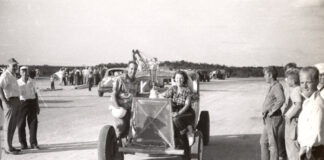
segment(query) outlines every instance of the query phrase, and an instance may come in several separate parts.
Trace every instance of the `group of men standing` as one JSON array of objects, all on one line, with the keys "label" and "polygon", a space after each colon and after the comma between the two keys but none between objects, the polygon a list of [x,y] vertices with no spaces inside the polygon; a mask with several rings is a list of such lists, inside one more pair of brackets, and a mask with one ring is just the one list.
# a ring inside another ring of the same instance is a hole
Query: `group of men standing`
[{"label": "group of men standing", "polygon": [[323,87],[324,83],[324,63],[314,66],[303,67],[299,70],[296,65],[288,64],[285,68],[285,80],[287,84],[285,88],[277,80],[278,73],[275,67],[270,66],[264,68],[264,77],[266,82],[270,85],[262,108],[262,112],[264,127],[260,140],[261,148],[261,160],[324,160],[324,91]]},{"label": "group of men standing", "polygon": [[101,67],[87,67],[83,68],[77,68],[71,69],[65,68],[61,68],[59,72],[61,72],[62,75],[61,82],[59,82],[65,86],[68,85],[79,85],[93,83],[91,84],[97,85],[104,75],[105,69]]},{"label": "group of men standing", "polygon": [[8,68],[4,71],[0,77],[0,96],[2,103],[2,107],[4,114],[4,122],[3,126],[4,136],[4,147],[5,153],[10,154],[18,154],[21,150],[13,147],[12,144],[14,133],[17,126],[18,128],[18,133],[19,141],[21,145],[21,149],[28,149],[28,145],[27,145],[25,128],[27,122],[29,127],[30,141],[30,145],[32,149],[39,149],[37,138],[37,129],[38,123],[37,116],[39,113],[38,97],[35,85],[35,81],[29,77],[28,71],[28,67],[24,66],[20,67],[20,72],[21,78],[17,80],[16,73],[18,69],[18,62],[14,58],[8,59]]}]

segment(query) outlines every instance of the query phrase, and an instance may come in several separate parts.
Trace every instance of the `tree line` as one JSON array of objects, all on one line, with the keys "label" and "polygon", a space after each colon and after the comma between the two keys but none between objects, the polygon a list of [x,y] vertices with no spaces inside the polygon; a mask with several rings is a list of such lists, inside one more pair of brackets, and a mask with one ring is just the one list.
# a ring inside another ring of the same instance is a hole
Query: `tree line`
[{"label": "tree line", "polygon": [[[160,62],[160,65],[159,65],[161,69],[172,70],[186,69],[197,70],[202,70],[210,72],[219,69],[225,69],[229,76],[232,77],[262,77],[263,75],[263,67],[261,66],[253,67],[255,66],[239,67],[222,65],[218,64],[198,63],[190,62],[182,60],[180,61],[164,61]],[[86,67],[85,65],[81,66],[61,66],[39,65],[30,65],[28,66],[32,69],[39,69],[41,73],[41,76],[49,76],[57,71],[62,68],[74,69],[75,68],[82,68]],[[102,63],[97,65],[94,67],[103,68],[127,67],[127,63]],[[279,76],[283,76],[284,74],[284,70],[282,66],[275,66],[278,70],[279,74]],[[5,67],[5,65],[0,65],[1,67]]]}]

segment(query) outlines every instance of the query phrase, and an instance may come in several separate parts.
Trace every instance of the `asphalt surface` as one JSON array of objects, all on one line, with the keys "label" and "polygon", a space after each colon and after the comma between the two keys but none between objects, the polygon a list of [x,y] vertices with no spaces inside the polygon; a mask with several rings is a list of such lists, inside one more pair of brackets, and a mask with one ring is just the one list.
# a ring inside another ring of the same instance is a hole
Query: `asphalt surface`
[{"label": "asphalt surface", "polygon": [[[39,116],[38,139],[41,150],[24,150],[20,155],[5,155],[2,149],[2,159],[7,160],[97,160],[97,142],[100,129],[105,125],[112,124],[112,117],[108,107],[110,103],[110,95],[106,94],[102,97],[98,97],[96,87],[90,92],[86,89],[79,89],[77,90],[70,86],[60,86],[56,83],[56,87],[62,89],[55,91],[39,91],[41,112]],[[256,160],[260,159],[259,139],[262,127],[261,113],[261,106],[264,99],[266,88],[265,82],[260,78],[232,79],[224,80],[213,80],[210,82],[203,82],[200,89],[201,97],[200,105],[202,110],[207,110],[210,114],[210,124],[211,128],[210,135],[210,144],[204,147],[204,160]],[[149,157],[145,155],[126,155],[125,159],[133,160],[146,159],[176,159],[171,157]],[[40,80],[38,83],[38,88],[43,89],[49,86],[49,80]],[[16,131],[14,139],[14,146],[20,147]]]}]

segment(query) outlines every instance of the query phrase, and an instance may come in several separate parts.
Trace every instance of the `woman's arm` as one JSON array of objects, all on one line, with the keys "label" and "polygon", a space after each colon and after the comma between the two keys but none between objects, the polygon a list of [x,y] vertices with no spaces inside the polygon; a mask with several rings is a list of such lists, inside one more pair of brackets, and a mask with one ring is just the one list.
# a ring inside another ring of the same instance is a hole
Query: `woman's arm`
[{"label": "woman's arm", "polygon": [[164,92],[159,94],[158,97],[161,98],[171,98],[173,96],[173,92],[172,87],[170,88]]},{"label": "woman's arm", "polygon": [[179,110],[178,114],[180,115],[184,113],[189,109],[191,102],[191,96],[187,96],[186,99],[184,107],[180,110]]}]

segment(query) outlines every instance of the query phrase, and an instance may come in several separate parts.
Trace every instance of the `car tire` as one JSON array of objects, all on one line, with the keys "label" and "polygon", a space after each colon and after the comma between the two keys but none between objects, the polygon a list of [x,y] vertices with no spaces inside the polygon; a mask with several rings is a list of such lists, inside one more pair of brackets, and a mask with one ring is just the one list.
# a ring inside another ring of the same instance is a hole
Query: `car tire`
[{"label": "car tire", "polygon": [[113,126],[107,125],[101,129],[99,136],[98,145],[98,160],[124,160],[124,156],[123,153],[119,152],[118,151],[118,144],[116,134],[114,129]]},{"label": "car tire", "polygon": [[200,115],[200,117],[197,127],[198,130],[202,132],[203,136],[203,143],[205,146],[209,144],[210,130],[210,121],[209,112],[207,111],[202,111]]}]

